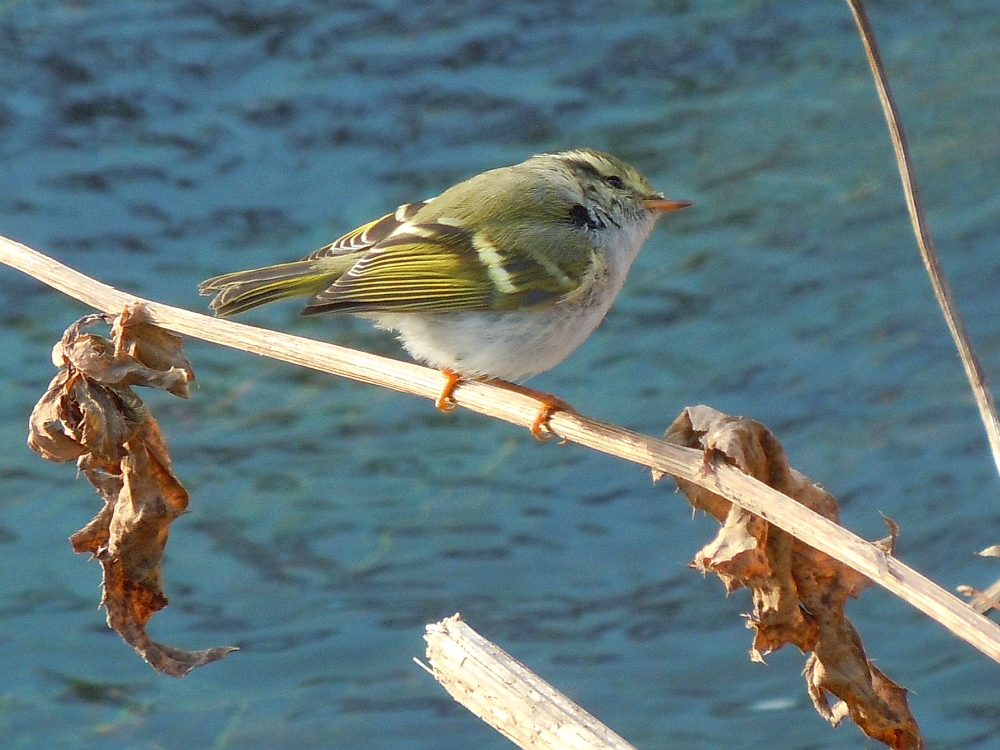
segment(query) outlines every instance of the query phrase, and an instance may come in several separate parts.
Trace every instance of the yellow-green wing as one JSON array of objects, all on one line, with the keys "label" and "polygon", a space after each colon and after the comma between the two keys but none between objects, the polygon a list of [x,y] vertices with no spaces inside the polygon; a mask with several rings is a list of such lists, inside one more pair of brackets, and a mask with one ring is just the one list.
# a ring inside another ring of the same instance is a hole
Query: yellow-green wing
[{"label": "yellow-green wing", "polygon": [[230,273],[208,279],[199,285],[200,294],[216,294],[210,306],[219,316],[229,316],[277,300],[292,297],[309,296],[327,288],[346,271],[373,246],[388,237],[402,225],[412,219],[429,201],[401,205],[395,212],[357,228],[311,254],[301,261]]},{"label": "yellow-green wing", "polygon": [[400,205],[396,211],[369,222],[343,235],[333,242],[314,251],[303,260],[313,260],[355,253],[369,249],[388,237],[403,224],[411,220],[417,213],[433,199]]},{"label": "yellow-green wing", "polygon": [[580,274],[569,275],[530,251],[503,253],[484,235],[450,223],[430,222],[411,226],[380,241],[335,282],[310,299],[302,314],[333,312],[440,312],[482,310],[509,310],[527,307],[552,305],[579,286]]}]

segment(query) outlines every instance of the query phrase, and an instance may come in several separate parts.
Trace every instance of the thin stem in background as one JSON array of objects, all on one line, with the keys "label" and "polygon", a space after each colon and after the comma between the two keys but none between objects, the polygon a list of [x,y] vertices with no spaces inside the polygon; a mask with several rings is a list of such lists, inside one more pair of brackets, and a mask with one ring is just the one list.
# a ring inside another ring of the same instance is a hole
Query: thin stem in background
[{"label": "thin stem in background", "polygon": [[985,427],[995,466],[1000,475],[1000,425],[994,400],[984,372],[975,352],[940,263],[927,225],[905,136],[877,45],[873,28],[862,0],[847,0],[857,25],[872,72],[892,141],[909,214],[920,251],[938,301],[961,358]]}]

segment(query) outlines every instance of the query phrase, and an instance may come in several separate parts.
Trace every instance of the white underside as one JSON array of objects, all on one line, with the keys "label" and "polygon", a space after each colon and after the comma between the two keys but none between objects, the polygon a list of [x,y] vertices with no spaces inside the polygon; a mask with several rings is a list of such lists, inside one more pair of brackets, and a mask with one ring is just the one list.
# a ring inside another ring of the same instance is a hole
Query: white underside
[{"label": "white underside", "polygon": [[403,313],[367,315],[381,328],[396,331],[404,347],[415,359],[440,369],[448,369],[469,377],[488,377],[519,381],[552,368],[582,344],[600,324],[621,288],[630,265],[652,227],[655,219],[651,216],[648,222],[635,226],[632,232],[623,232],[608,241],[618,242],[622,253],[601,254],[611,263],[601,267],[585,286],[586,290],[552,307],[498,312]]},{"label": "white underside", "polygon": [[380,315],[375,319],[379,327],[397,331],[404,347],[415,359],[440,369],[448,369],[469,377],[490,377],[513,381],[519,381],[552,368],[586,340],[603,318],[607,310],[595,307],[585,310],[554,307],[535,311],[527,310],[496,313],[492,312],[418,313]]}]

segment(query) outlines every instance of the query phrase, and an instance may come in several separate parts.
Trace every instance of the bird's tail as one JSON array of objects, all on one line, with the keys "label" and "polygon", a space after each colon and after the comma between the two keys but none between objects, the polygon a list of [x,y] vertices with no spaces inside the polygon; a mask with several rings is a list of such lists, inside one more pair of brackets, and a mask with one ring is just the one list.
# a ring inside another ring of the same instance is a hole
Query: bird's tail
[{"label": "bird's tail", "polygon": [[288,263],[230,273],[208,279],[198,286],[201,295],[216,295],[209,306],[220,316],[229,316],[274,301],[287,298],[312,295],[327,287],[339,277],[344,269],[333,270],[319,267],[314,259]]}]

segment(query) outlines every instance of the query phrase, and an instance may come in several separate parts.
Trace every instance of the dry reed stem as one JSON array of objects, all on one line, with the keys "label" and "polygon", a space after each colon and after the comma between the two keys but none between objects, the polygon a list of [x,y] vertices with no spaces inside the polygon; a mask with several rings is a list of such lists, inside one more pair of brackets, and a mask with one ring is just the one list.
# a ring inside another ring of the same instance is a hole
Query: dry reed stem
[{"label": "dry reed stem", "polygon": [[[937,621],[994,660],[1000,663],[1000,627],[933,582],[859,537],[760,482],[725,464],[707,470],[702,454],[574,413],[556,412],[549,422],[552,432],[561,438],[698,484],[734,502],[865,575]],[[434,400],[438,396],[445,378],[439,371],[322,342],[219,319],[138,298],[94,280],[15,241],[0,237],[0,261],[25,273],[74,298],[112,315],[137,302],[146,307],[150,322],[180,334]],[[457,387],[454,396],[457,405],[528,429],[538,412],[538,401],[487,383],[469,382]]]}]

